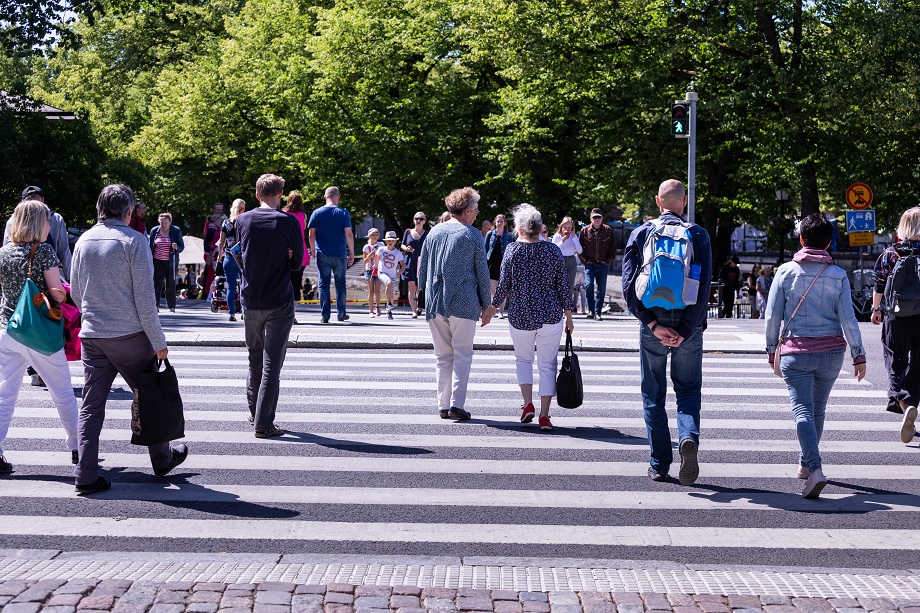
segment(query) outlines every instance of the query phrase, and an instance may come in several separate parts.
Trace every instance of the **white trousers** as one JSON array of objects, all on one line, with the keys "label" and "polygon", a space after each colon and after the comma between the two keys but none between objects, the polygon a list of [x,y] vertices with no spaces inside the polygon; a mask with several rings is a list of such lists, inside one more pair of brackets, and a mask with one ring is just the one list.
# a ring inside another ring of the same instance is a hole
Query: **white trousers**
[{"label": "white trousers", "polygon": [[66,434],[66,444],[68,451],[78,449],[77,441],[78,407],[71,382],[70,372],[64,351],[47,356],[31,349],[9,336],[5,328],[0,331],[0,455],[3,455],[2,444],[7,435],[27,367],[31,365],[44,381],[48,388]]},{"label": "white trousers", "polygon": [[520,330],[508,325],[515,352],[517,378],[518,384],[533,384],[533,363],[536,356],[539,379],[539,396],[554,396],[556,392],[557,359],[561,336],[564,329],[564,319],[554,324],[545,324],[537,330]]},{"label": "white trousers", "polygon": [[454,317],[444,317],[439,315],[428,321],[432,336],[437,368],[438,409],[464,408],[473,354],[473,341],[478,321]]}]

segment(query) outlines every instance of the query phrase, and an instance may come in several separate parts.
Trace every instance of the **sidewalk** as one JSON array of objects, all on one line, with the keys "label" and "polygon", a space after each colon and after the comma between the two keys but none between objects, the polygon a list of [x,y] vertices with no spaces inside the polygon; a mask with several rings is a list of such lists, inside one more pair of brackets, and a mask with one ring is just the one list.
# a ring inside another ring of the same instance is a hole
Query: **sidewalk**
[{"label": "sidewalk", "polygon": [[328,555],[200,554],[0,551],[0,603],[3,613],[88,613],[99,610],[120,613],[244,613],[355,613],[474,613],[641,613],[648,611],[683,613],[835,613],[896,611],[920,613],[920,576],[917,571],[698,566],[664,562],[573,560],[532,560],[335,556]]}]

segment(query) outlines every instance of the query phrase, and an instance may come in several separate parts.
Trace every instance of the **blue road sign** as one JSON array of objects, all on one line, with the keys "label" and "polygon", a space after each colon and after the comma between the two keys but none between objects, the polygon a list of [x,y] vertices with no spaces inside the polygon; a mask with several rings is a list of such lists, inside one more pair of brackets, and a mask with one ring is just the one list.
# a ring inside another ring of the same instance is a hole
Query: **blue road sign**
[{"label": "blue road sign", "polygon": [[847,232],[874,232],[876,229],[874,210],[870,209],[864,210],[846,211],[846,222]]}]

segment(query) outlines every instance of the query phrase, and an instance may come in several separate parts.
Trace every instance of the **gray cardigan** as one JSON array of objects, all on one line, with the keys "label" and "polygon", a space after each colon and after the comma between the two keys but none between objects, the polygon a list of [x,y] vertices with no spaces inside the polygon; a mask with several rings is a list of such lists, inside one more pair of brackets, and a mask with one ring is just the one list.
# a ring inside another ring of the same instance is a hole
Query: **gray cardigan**
[{"label": "gray cardigan", "polygon": [[424,290],[426,320],[434,319],[438,315],[474,320],[478,319],[482,310],[490,305],[490,277],[481,232],[471,226],[458,223],[444,222],[436,225],[428,234],[423,245],[419,263],[418,282],[420,291]]},{"label": "gray cardigan", "polygon": [[153,283],[153,264],[147,238],[119,220],[106,220],[98,223],[80,237],[75,247],[72,263],[72,297],[82,312],[81,338],[114,338],[144,332],[155,350],[166,348],[166,341],[156,310]]}]

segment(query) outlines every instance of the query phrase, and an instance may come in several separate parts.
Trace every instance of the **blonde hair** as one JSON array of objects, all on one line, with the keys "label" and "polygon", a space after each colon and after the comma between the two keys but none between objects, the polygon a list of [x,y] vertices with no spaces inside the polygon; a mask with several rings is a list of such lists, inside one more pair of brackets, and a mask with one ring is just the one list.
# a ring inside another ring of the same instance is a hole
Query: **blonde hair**
[{"label": "blonde hair", "polygon": [[904,212],[901,217],[897,230],[899,240],[911,240],[913,241],[920,240],[920,206],[916,206]]},{"label": "blonde hair", "polygon": [[285,182],[283,178],[273,174],[262,174],[256,182],[256,192],[257,196],[262,197],[272,196],[282,194]]},{"label": "blonde hair", "polygon": [[37,200],[26,200],[19,203],[14,210],[10,223],[9,238],[13,243],[25,243],[36,242],[44,240],[45,224],[50,222],[51,211],[47,205]]},{"label": "blonde hair", "polygon": [[232,203],[230,209],[230,214],[229,218],[231,222],[235,222],[236,218],[245,211],[246,203],[243,199],[237,197]]},{"label": "blonde hair", "polygon": [[165,218],[169,219],[170,223],[172,223],[172,215],[168,212],[162,212],[164,213],[160,213],[158,217],[158,222],[161,218],[165,217]]},{"label": "blonde hair", "polygon": [[556,234],[561,234],[563,226],[567,224],[571,224],[574,232],[574,222],[573,218],[569,216],[565,216],[560,222],[557,227]]}]

